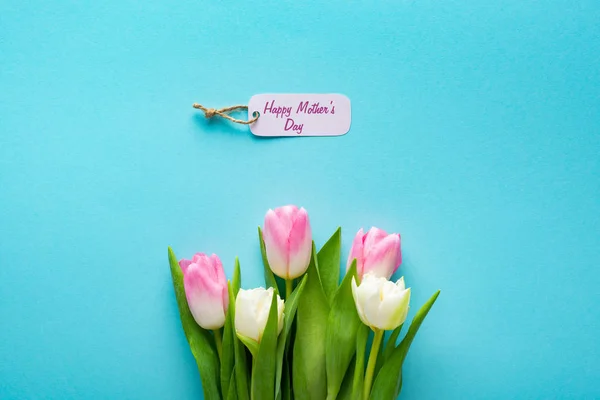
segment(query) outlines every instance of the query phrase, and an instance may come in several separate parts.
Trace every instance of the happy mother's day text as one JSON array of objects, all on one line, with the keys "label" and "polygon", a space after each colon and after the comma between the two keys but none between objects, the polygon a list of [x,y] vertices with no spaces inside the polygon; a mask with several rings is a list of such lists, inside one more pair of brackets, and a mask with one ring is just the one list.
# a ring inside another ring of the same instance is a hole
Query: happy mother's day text
[{"label": "happy mother's day text", "polygon": [[297,123],[291,116],[294,111],[294,115],[311,114],[331,115],[335,114],[335,106],[333,100],[326,106],[321,105],[319,102],[311,103],[308,101],[300,101],[296,107],[283,105],[285,106],[276,105],[274,99],[270,102],[266,101],[263,114],[273,114],[277,118],[285,119],[284,131],[292,131],[301,134],[304,127],[304,123]]}]

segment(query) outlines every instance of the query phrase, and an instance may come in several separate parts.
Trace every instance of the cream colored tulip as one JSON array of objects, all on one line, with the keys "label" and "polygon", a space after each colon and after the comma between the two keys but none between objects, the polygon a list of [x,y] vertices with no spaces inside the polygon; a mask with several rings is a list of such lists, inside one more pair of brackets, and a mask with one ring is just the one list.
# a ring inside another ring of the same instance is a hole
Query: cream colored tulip
[{"label": "cream colored tulip", "polygon": [[[236,333],[254,341],[260,343],[267,323],[274,293],[273,288],[263,289],[265,288],[257,288],[248,290],[240,289],[237,296],[235,306],[235,325]],[[278,330],[278,335],[283,328],[284,302],[277,294]]]},{"label": "cream colored tulip", "polygon": [[358,314],[362,322],[374,330],[393,330],[403,323],[406,319],[409,310],[410,292],[410,288],[406,289],[403,277],[394,283],[383,277],[378,277],[371,273],[366,273],[358,287],[354,279],[352,282],[352,291]]}]

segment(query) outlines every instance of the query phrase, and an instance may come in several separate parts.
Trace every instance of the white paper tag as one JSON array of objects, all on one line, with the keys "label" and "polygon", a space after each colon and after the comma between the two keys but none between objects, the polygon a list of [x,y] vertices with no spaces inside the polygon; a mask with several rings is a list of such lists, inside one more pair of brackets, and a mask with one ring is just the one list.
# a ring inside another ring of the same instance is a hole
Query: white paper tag
[{"label": "white paper tag", "polygon": [[250,125],[250,130],[254,135],[271,137],[286,136],[338,136],[346,134],[349,130],[351,123],[351,106],[350,101],[346,96],[339,94],[261,94],[251,97],[248,106],[248,115],[251,119],[255,112],[259,113],[259,119]]}]

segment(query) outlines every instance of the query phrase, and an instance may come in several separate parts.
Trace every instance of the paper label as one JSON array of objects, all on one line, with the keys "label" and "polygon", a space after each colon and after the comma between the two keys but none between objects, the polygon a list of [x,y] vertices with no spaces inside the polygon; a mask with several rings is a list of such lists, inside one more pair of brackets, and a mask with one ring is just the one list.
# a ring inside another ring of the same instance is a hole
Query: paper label
[{"label": "paper label", "polygon": [[350,101],[346,96],[339,94],[260,94],[252,97],[249,102],[248,109],[249,119],[257,112],[260,114],[258,120],[250,125],[250,130],[254,135],[271,137],[284,136],[337,136],[346,134],[349,130],[351,123],[351,106]]}]

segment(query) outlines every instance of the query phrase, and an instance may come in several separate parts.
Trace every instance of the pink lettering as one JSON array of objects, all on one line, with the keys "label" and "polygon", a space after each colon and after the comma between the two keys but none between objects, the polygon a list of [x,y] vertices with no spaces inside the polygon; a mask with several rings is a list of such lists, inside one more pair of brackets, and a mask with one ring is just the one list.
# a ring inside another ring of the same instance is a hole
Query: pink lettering
[{"label": "pink lettering", "polygon": [[287,118],[284,128],[285,131],[294,130],[297,134],[301,134],[303,129],[303,124],[295,124],[294,120],[290,118]]},{"label": "pink lettering", "polygon": [[273,99],[269,105],[269,101],[265,104],[264,113],[265,115],[268,112],[272,114],[275,114],[276,118],[278,118],[289,117],[291,113],[292,107],[283,107],[279,106],[275,107],[274,101]]},{"label": "pink lettering", "polygon": [[265,105],[265,108],[263,113],[265,114],[268,112],[266,111],[271,111],[273,107],[274,103],[274,101],[273,99],[270,105],[269,105],[268,101]]},{"label": "pink lettering", "polygon": [[309,102],[307,101],[303,102],[300,102],[300,104],[298,106],[296,113],[298,114],[302,112],[306,112],[307,108],[308,108]]},{"label": "pink lettering", "polygon": [[310,114],[329,114],[329,108],[327,107],[320,106],[319,102],[311,104],[309,107],[309,101],[304,101],[299,104],[296,112],[297,114],[301,113]]}]

